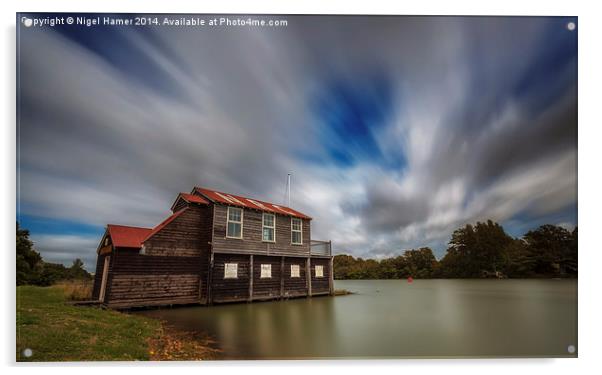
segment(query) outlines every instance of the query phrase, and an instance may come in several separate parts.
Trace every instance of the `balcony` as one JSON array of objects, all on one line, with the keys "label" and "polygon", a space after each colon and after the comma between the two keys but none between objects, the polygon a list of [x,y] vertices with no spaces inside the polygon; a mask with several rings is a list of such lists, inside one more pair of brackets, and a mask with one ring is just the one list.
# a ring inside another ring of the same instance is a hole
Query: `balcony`
[{"label": "balcony", "polygon": [[310,254],[312,255],[331,256],[332,254],[332,245],[331,241],[327,241],[311,240],[310,245]]}]

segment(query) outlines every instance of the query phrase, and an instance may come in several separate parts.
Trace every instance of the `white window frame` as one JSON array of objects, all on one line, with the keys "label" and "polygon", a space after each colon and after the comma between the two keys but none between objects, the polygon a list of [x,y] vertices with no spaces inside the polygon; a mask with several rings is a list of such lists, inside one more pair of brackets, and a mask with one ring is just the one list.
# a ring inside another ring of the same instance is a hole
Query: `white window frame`
[{"label": "white window frame", "polygon": [[[300,278],[300,265],[296,264],[291,264],[291,268],[290,273],[291,271],[291,278]],[[296,270],[296,272],[293,272],[293,270]]]},{"label": "white window frame", "polygon": [[[276,243],[276,214],[264,213],[262,215],[262,230],[261,234],[262,238],[262,242]],[[264,237],[264,229],[268,228],[266,229],[272,229],[273,231],[273,240],[266,240]],[[266,215],[268,216],[272,216],[273,218],[273,226],[269,226],[265,225],[265,219]]]},{"label": "white window frame", "polygon": [[[298,218],[291,217],[291,245],[303,245],[303,223],[302,219]],[[294,242],[293,239],[293,233],[296,232],[300,233],[300,242]],[[301,228],[298,230],[294,230],[293,223],[296,220],[298,220],[300,224],[299,228]]]},{"label": "white window frame", "polygon": [[263,279],[268,278],[272,278],[272,264],[261,264],[260,273],[260,278]]},{"label": "white window frame", "polygon": [[[324,276],[324,266],[322,265],[315,265],[315,269],[314,267],[315,273],[315,277],[318,278],[323,278]],[[320,272],[318,275],[318,270],[320,270]]]},{"label": "white window frame", "polygon": [[[238,279],[238,263],[224,263],[224,279]],[[234,267],[233,271],[231,271],[235,274],[232,276],[228,276],[227,269]]]},{"label": "white window frame", "polygon": [[[239,207],[236,207],[228,206],[226,220],[227,218],[226,225],[226,238],[237,239],[243,239],[243,234],[244,224],[243,226],[244,218],[244,209]],[[230,222],[238,224],[241,226],[240,237],[230,236],[228,233],[229,224]],[[229,213],[231,209],[236,209],[240,210],[240,221],[234,221],[230,220],[230,216]]]}]

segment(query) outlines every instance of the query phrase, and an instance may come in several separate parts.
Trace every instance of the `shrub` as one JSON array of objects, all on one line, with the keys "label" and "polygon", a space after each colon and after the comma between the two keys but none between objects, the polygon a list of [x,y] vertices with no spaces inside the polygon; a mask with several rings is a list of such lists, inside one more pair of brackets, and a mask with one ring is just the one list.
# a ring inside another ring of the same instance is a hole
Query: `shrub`
[{"label": "shrub", "polygon": [[93,284],[91,280],[86,280],[82,279],[80,280],[64,280],[57,283],[52,286],[62,290],[67,300],[77,301],[88,300],[92,299],[92,290]]}]

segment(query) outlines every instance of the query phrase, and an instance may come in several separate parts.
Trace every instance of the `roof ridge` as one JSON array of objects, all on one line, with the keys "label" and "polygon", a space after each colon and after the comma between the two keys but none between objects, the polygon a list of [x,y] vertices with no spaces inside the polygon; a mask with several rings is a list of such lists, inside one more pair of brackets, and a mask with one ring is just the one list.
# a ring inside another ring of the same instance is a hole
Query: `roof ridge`
[{"label": "roof ridge", "polygon": [[[289,206],[282,204],[278,204],[258,199],[246,197],[244,196],[211,189],[198,186],[194,186],[193,192],[197,191],[213,202],[217,202],[223,204],[227,204],[237,206],[248,207],[252,209],[256,209],[262,211],[274,212],[291,216],[303,218],[311,220],[311,217]],[[239,201],[241,199],[247,200],[249,204]],[[230,196],[230,199],[224,195]]]}]

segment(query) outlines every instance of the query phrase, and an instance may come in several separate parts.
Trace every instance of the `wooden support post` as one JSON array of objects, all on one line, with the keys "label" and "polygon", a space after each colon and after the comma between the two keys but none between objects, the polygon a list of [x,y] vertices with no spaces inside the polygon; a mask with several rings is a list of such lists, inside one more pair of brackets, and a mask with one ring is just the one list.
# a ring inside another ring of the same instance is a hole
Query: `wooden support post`
[{"label": "wooden support post", "polygon": [[213,301],[212,290],[211,286],[212,286],[213,275],[214,263],[214,255],[213,250],[211,253],[208,274],[208,280],[207,285],[208,289],[207,304],[211,305]]},{"label": "wooden support post", "polygon": [[254,263],[253,254],[250,255],[249,280],[249,292],[248,301],[251,302],[253,298],[253,290],[254,270]]},{"label": "wooden support post", "polygon": [[329,291],[330,295],[334,295],[334,274],[333,261],[333,257],[331,257],[329,261]]},{"label": "wooden support post", "polygon": [[308,286],[308,296],[311,297],[312,295],[312,285],[311,266],[311,262],[309,256],[306,261],[306,275]]},{"label": "wooden support post", "polygon": [[281,257],[280,277],[280,297],[283,298],[284,296],[284,256]]},{"label": "wooden support post", "polygon": [[103,268],[101,283],[99,295],[99,300],[100,302],[104,302],[105,298],[106,288],[108,280],[109,272],[110,261],[111,257],[107,255],[104,259],[104,263]]}]

